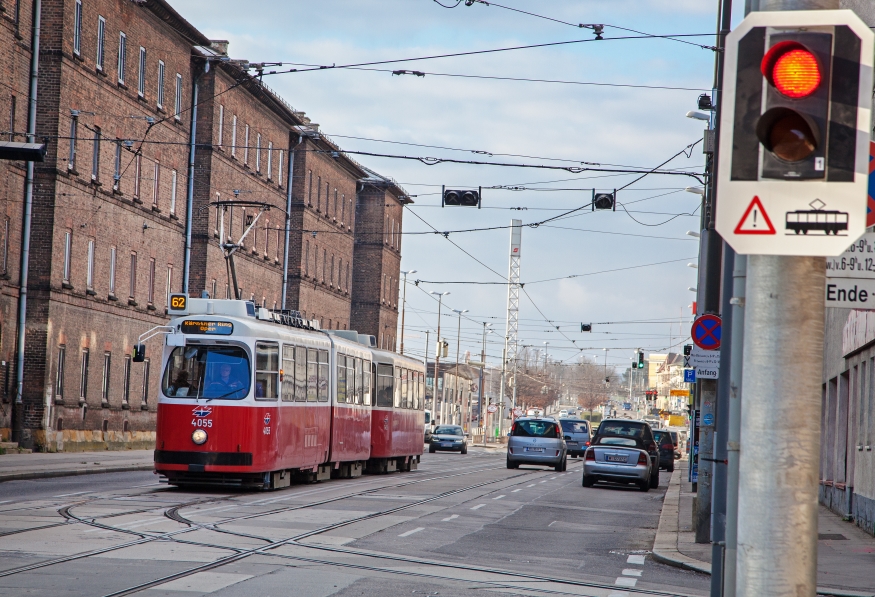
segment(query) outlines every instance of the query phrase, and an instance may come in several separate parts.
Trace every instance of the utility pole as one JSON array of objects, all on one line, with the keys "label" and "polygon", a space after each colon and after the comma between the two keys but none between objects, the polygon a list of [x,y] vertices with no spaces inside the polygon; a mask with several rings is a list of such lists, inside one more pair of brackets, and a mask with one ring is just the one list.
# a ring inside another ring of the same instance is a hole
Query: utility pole
[{"label": "utility pole", "polygon": [[[517,387],[516,378],[518,350],[518,328],[519,308],[520,276],[521,243],[522,221],[517,219],[512,219],[510,233],[509,271],[508,280],[508,293],[504,359],[503,364],[510,360],[513,389],[512,394],[512,406],[516,406]],[[504,372],[501,380],[503,385],[506,378]]]},{"label": "utility pole", "polygon": [[492,323],[483,322],[483,331],[481,357],[481,364],[479,378],[478,401],[478,426],[483,429],[484,443],[486,434],[485,430],[486,426],[486,419],[484,415],[483,404],[483,394],[484,370],[486,366],[485,351],[487,328]]},{"label": "utility pole", "polygon": [[[426,330],[426,334],[424,355],[424,361],[426,365],[426,382],[427,380],[428,354],[429,340],[429,330]],[[432,421],[434,418],[434,411],[436,402],[435,399],[435,393],[434,389],[436,385],[433,380],[432,403]],[[426,385],[427,388],[427,382]]]},{"label": "utility pole", "polygon": [[457,347],[455,370],[455,375],[453,405],[453,410],[455,411],[456,394],[458,394],[460,410],[460,419],[459,424],[463,426],[463,430],[467,432],[467,399],[463,400],[463,394],[459,389],[460,385],[459,378],[460,335],[461,327],[461,315],[469,311],[466,309],[462,310],[454,309],[452,310],[458,314]]},{"label": "utility pole", "polygon": [[[438,296],[439,300],[437,333],[437,348],[435,357],[433,398],[435,408],[437,404],[437,399],[439,372],[439,365],[441,353],[441,340],[440,329],[441,319],[442,301],[443,297],[451,293],[448,291],[443,293],[439,292],[431,291],[430,294]],[[441,404],[441,424],[446,424],[446,420],[444,415],[445,407],[445,402],[442,395]]]},{"label": "utility pole", "polygon": [[400,273],[404,275],[404,281],[402,293],[402,304],[401,327],[400,350],[400,354],[404,355],[404,343],[405,321],[406,297],[407,275],[412,274],[417,272],[417,270],[400,271]]}]

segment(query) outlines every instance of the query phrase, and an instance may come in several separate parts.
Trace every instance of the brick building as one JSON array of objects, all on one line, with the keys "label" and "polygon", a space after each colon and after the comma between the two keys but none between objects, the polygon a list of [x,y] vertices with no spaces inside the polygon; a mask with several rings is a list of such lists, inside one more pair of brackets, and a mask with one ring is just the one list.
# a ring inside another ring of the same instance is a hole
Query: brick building
[{"label": "brick building", "polygon": [[[160,375],[161,337],[147,342],[147,362],[133,365],[131,351],[142,333],[165,322],[169,293],[234,297],[220,241],[241,245],[234,255],[239,296],[267,307],[296,309],[330,329],[348,329],[354,322],[363,333],[378,335],[391,322],[385,345],[394,348],[402,191],[388,191],[383,212],[365,215],[368,226],[386,225],[380,257],[357,253],[359,203],[376,175],[350,160],[307,119],[249,73],[249,64],[229,59],[227,42],[209,40],[162,0],[43,0],[36,137],[49,139],[46,162],[35,164],[22,401],[15,405],[16,323],[25,171],[20,163],[0,164],[6,224],[0,223],[5,270],[0,275],[0,357],[5,364],[0,434],[38,449],[67,450],[152,446]],[[19,15],[0,13],[7,86],[4,92],[11,132],[24,131],[30,53],[25,1]],[[357,289],[358,271],[376,257],[389,285]],[[355,301],[382,304],[379,320],[355,320]]]}]

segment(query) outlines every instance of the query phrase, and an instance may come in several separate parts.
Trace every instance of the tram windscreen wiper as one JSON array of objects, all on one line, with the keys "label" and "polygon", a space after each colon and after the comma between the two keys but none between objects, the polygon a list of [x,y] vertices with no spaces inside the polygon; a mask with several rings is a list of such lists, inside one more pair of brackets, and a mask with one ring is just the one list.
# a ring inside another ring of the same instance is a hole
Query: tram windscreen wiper
[{"label": "tram windscreen wiper", "polygon": [[238,392],[245,392],[249,389],[238,388],[220,396],[214,397],[206,398],[205,403],[215,399],[223,399],[228,397]]}]

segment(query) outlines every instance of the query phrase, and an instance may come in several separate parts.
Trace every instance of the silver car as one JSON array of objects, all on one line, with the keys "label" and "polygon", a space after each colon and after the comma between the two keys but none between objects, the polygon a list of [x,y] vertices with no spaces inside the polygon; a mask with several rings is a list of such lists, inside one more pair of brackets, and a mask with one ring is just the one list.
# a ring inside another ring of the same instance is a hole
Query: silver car
[{"label": "silver car", "polygon": [[583,455],[590,442],[590,430],[588,421],[572,418],[560,418],[559,422],[565,439],[568,455],[573,458]]},{"label": "silver car", "polygon": [[597,436],[590,447],[585,451],[582,485],[586,487],[591,487],[599,480],[624,483],[635,483],[641,491],[648,492],[651,486],[653,463],[647,451],[639,447],[639,441],[631,437],[603,436]]},{"label": "silver car", "polygon": [[558,472],[565,471],[567,464],[567,449],[559,423],[552,418],[536,417],[517,418],[509,434],[507,452],[507,469],[515,469],[524,464],[551,466]]}]

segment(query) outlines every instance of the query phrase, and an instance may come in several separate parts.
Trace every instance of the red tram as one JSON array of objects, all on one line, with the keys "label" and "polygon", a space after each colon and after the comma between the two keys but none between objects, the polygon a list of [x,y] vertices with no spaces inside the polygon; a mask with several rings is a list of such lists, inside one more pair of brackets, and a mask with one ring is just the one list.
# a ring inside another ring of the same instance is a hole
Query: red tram
[{"label": "red tram", "polygon": [[170,323],[159,330],[165,334],[162,383],[159,389],[155,468],[172,485],[212,484],[265,488],[287,487],[293,477],[315,480],[416,468],[423,450],[424,365],[419,361],[372,348],[374,338],[349,331],[329,332],[315,329],[291,312],[273,312],[246,301],[197,299],[173,295]]}]

